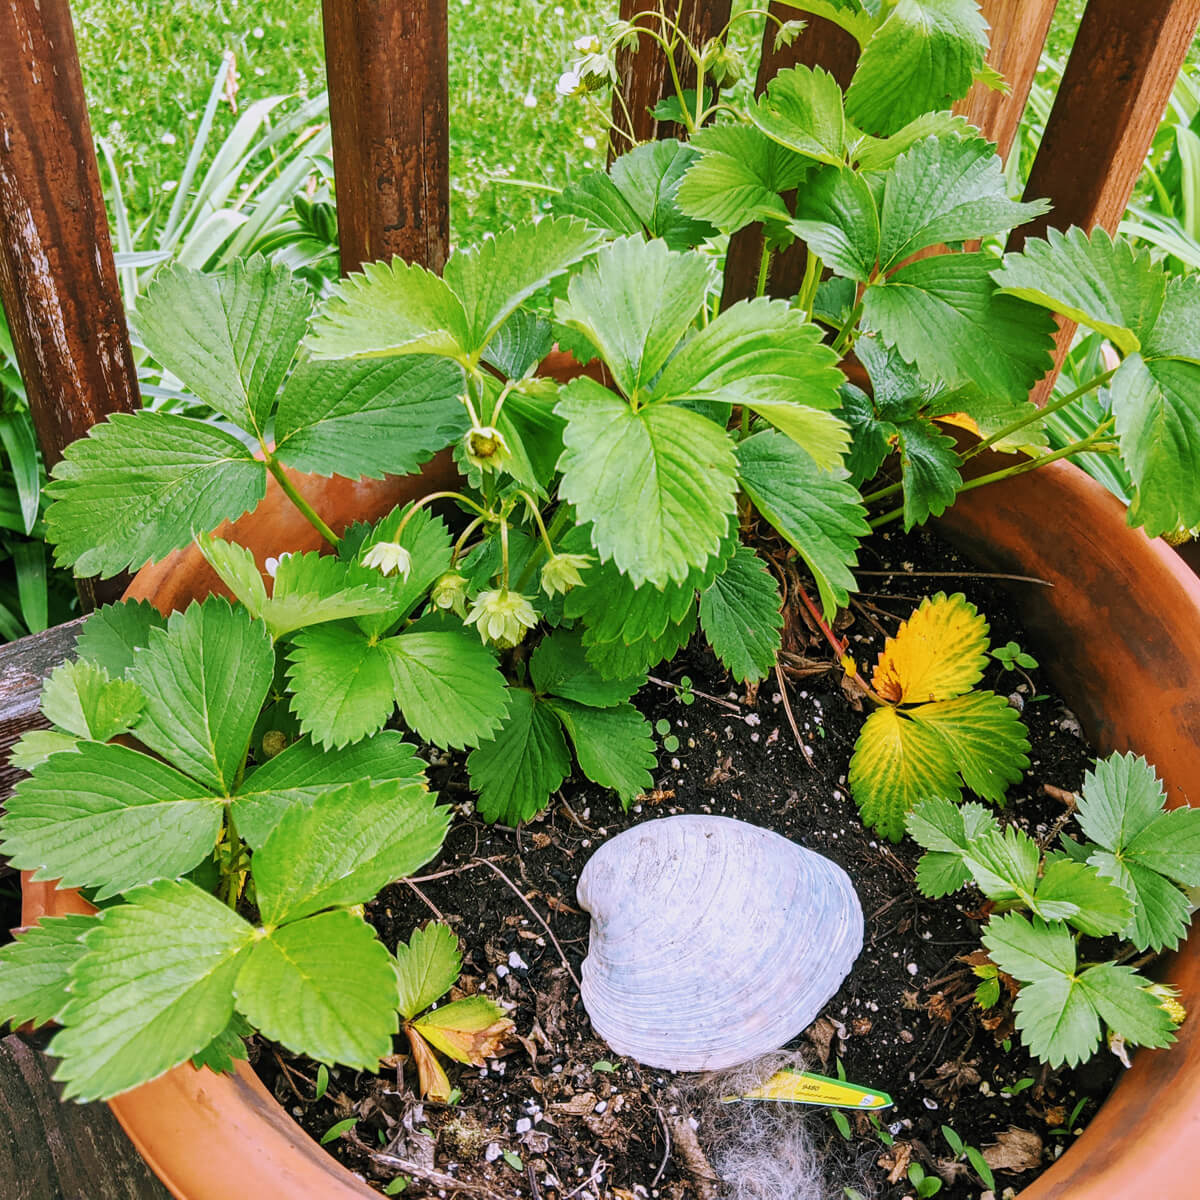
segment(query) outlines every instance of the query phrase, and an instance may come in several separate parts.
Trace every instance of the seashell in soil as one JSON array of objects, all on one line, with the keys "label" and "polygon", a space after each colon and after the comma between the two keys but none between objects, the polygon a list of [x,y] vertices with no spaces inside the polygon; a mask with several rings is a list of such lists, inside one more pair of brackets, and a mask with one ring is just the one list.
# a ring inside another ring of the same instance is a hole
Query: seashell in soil
[{"label": "seashell in soil", "polygon": [[596,1033],[617,1051],[650,1066],[679,1072],[727,1068],[779,1047],[807,1027],[840,986],[862,947],[863,913],[848,875],[835,863],[771,831],[725,817],[682,815],[644,822],[605,842],[586,864],[577,888],[578,903],[591,914],[589,952],[582,966],[582,999]]}]

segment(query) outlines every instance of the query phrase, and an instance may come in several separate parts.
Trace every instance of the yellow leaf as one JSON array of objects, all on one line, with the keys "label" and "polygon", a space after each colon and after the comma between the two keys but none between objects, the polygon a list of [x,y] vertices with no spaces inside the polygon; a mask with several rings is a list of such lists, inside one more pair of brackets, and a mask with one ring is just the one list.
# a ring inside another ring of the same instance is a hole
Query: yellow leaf
[{"label": "yellow leaf", "polygon": [[457,1061],[477,1066],[483,1065],[485,1059],[495,1057],[514,1029],[513,1022],[505,1016],[503,1010],[487,997],[477,995],[457,1000],[426,1014],[413,1024],[433,1046]]},{"label": "yellow leaf", "polygon": [[864,822],[892,841],[903,838],[906,816],[919,800],[938,796],[957,801],[961,795],[961,788],[950,749],[935,727],[915,722],[893,707],[881,707],[871,714],[862,728],[851,759],[848,782]]},{"label": "yellow leaf", "polygon": [[418,1071],[420,1093],[422,1098],[441,1103],[448,1103],[452,1088],[448,1078],[432,1049],[425,1041],[411,1026],[406,1026],[405,1030],[407,1034]]},{"label": "yellow leaf", "polygon": [[986,661],[988,625],[972,604],[960,593],[947,597],[943,592],[924,600],[913,614],[886,643],[874,671],[872,686],[880,698],[895,703],[921,703],[952,698],[969,690],[981,678]]}]

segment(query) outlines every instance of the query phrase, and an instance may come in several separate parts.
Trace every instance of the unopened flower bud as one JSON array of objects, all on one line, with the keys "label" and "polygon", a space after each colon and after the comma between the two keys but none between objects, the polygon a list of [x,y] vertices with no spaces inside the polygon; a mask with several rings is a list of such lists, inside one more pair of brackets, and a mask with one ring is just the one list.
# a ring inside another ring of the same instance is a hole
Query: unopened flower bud
[{"label": "unopened flower bud", "polygon": [[582,584],[580,571],[589,565],[591,557],[587,555],[560,553],[551,556],[543,568],[541,574],[541,586],[549,597],[557,593],[565,594],[573,588]]},{"label": "unopened flower bud", "polygon": [[461,618],[466,618],[467,592],[468,582],[464,576],[454,571],[443,574],[435,581],[431,593],[432,602],[436,608],[455,612]]},{"label": "unopened flower bud", "polygon": [[603,44],[599,36],[595,34],[587,34],[575,39],[573,44],[575,49],[581,54],[600,54],[603,49]]},{"label": "unopened flower bud", "polygon": [[502,649],[509,649],[519,644],[524,638],[527,631],[537,623],[537,614],[527,598],[519,593],[504,589],[482,591],[476,598],[466,619],[467,623],[475,625],[483,642],[492,644]]},{"label": "unopened flower bud", "polygon": [[384,575],[396,574],[402,579],[407,579],[412,567],[411,555],[408,550],[397,542],[377,542],[370,546],[362,556],[361,562],[364,567],[377,569]]}]

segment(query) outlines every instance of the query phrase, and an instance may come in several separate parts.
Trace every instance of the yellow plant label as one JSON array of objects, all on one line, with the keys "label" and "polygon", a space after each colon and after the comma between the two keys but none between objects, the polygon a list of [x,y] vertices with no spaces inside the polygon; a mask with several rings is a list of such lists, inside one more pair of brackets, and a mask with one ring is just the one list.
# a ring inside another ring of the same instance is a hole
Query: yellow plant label
[{"label": "yellow plant label", "polygon": [[848,1082],[811,1073],[785,1068],[756,1088],[742,1095],[721,1097],[724,1104],[750,1100],[765,1100],[867,1110],[881,1109],[891,1106],[893,1102],[887,1093],[867,1089]]}]

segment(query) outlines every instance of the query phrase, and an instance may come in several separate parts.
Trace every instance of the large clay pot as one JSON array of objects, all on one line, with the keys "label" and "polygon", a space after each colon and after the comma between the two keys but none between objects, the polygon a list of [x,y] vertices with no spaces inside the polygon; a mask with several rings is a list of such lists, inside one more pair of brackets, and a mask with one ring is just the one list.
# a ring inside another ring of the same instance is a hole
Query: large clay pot
[{"label": "large clay pot", "polygon": [[[1152,761],[1168,784],[1172,804],[1185,803],[1200,784],[1200,583],[1168,546],[1126,526],[1123,507],[1091,478],[1063,462],[1021,478],[965,493],[939,527],[981,566],[1038,577],[1053,586],[1015,584],[1028,639],[1099,751],[1134,749]],[[190,1200],[225,1200],[232,1195],[259,1200],[363,1200],[376,1194],[327,1155],[292,1122],[247,1067],[225,1078],[184,1066],[113,1101],[111,1107],[142,1154],[176,1196]],[[1180,1198],[1196,1194],[1200,1177],[1200,932],[1169,963],[1164,974],[1193,1013],[1169,1051],[1141,1051],[1111,1097],[1078,1141],[1022,1196],[1020,1200],[1110,1200],[1151,1195]],[[170,610],[206,593],[211,583],[187,552],[138,576],[130,591]],[[259,556],[313,546],[307,528],[293,525],[273,493],[258,512],[238,522],[237,535]],[[386,512],[404,484],[380,485],[337,488],[326,488],[321,511],[347,521]],[[44,884],[25,886],[25,920],[79,909],[79,897]]]}]

